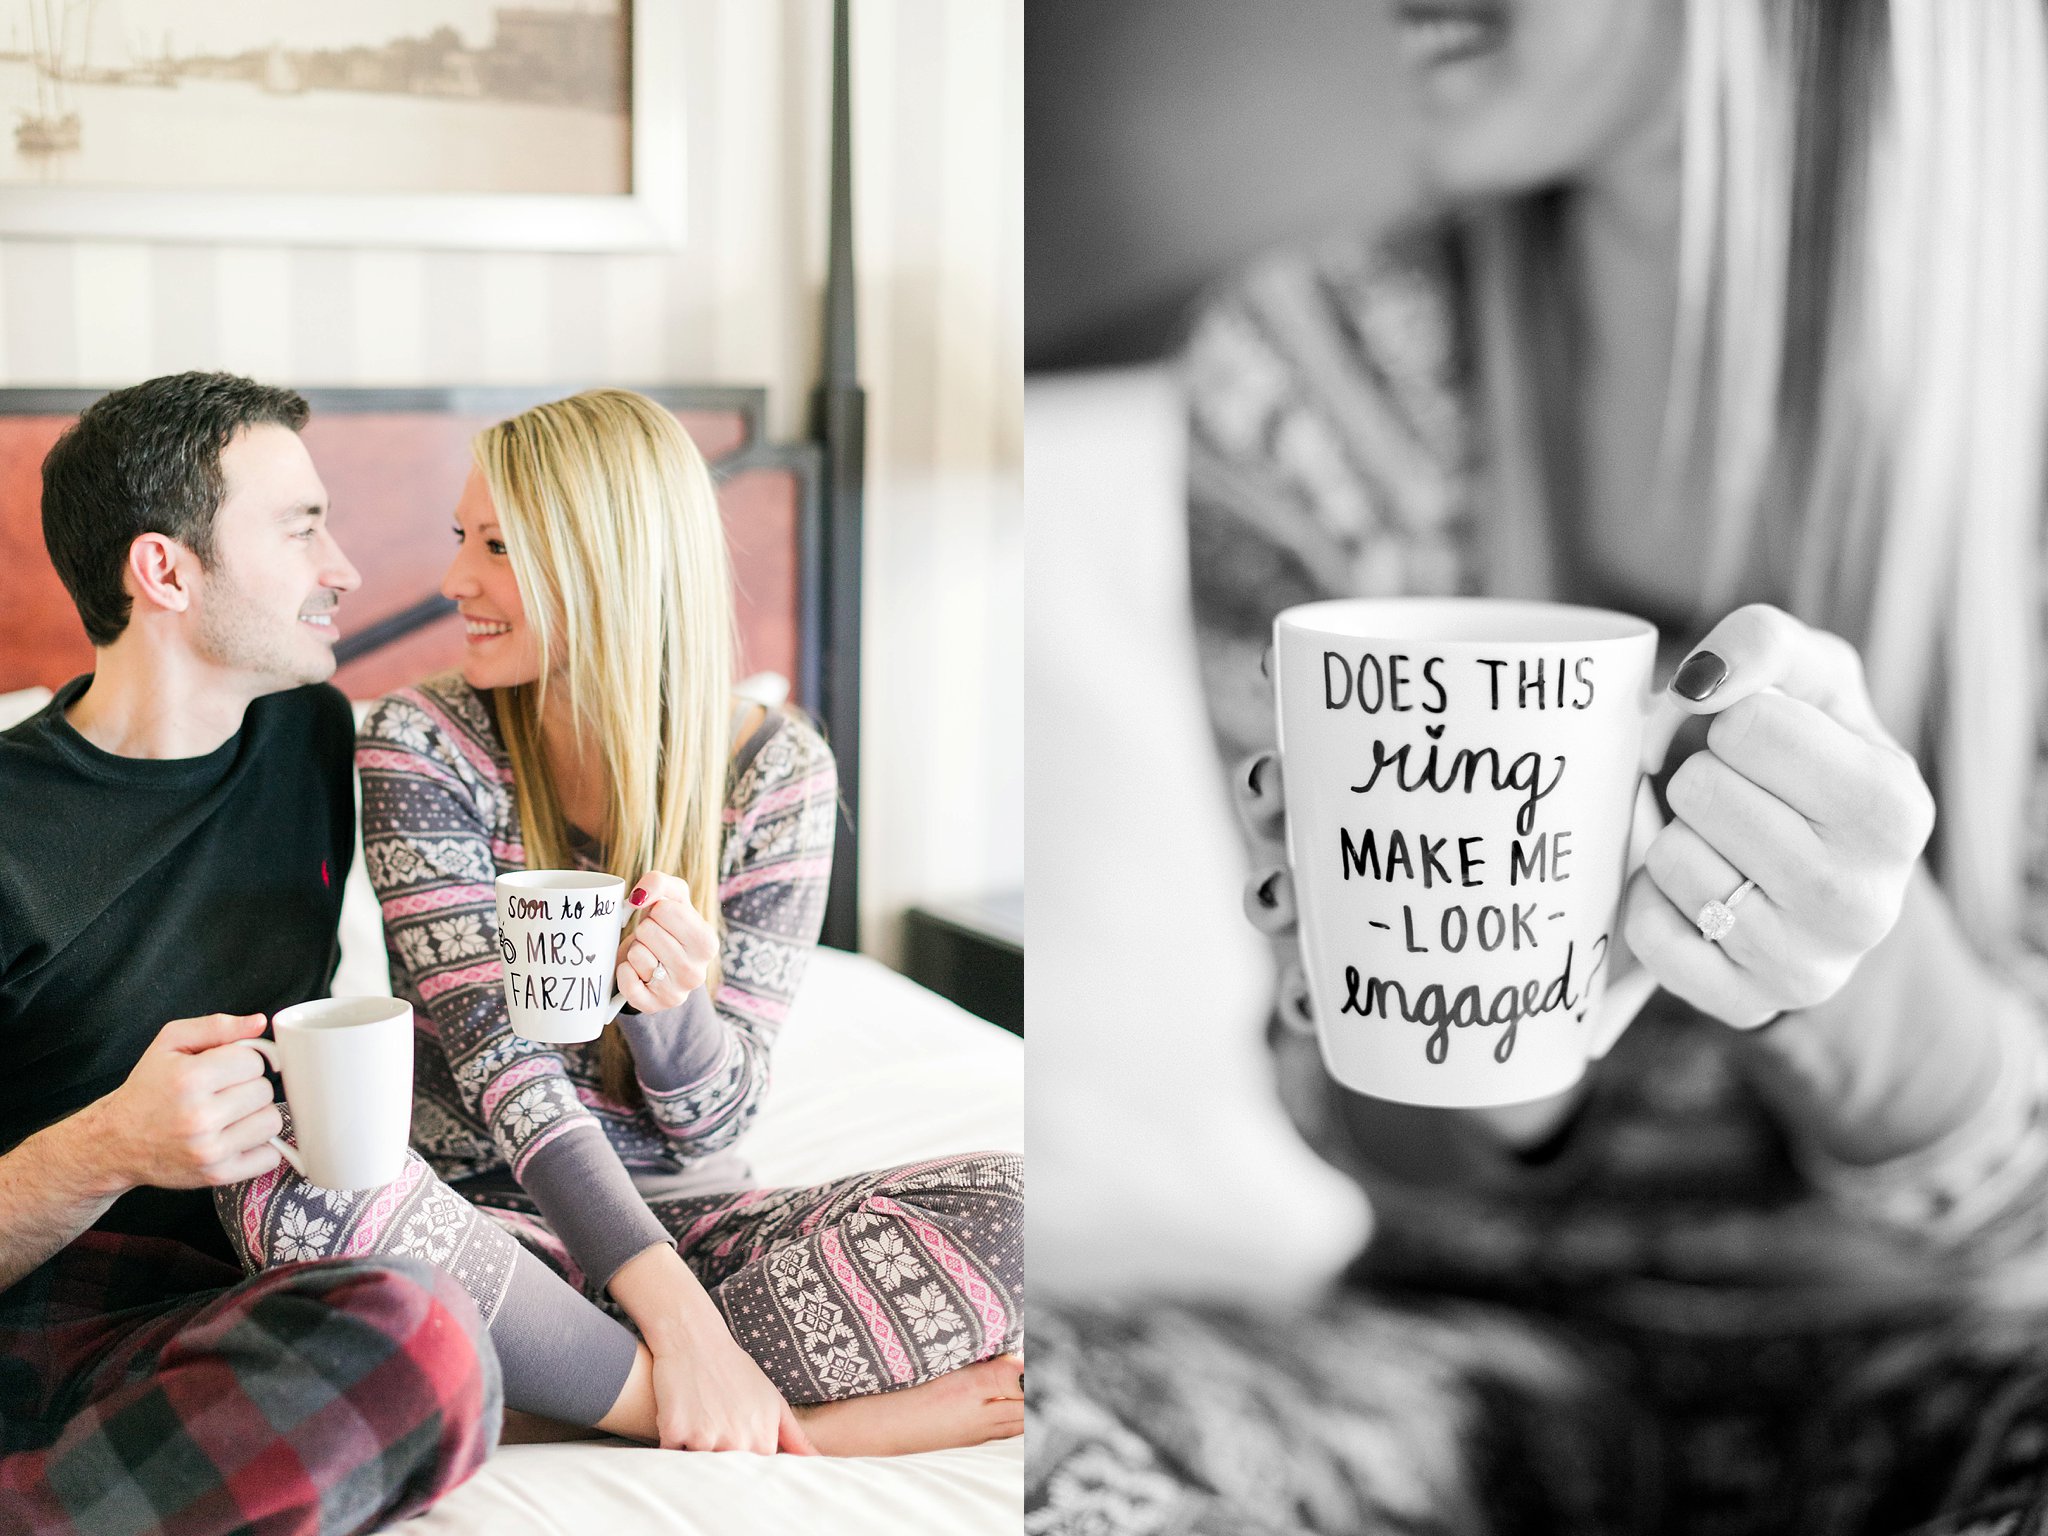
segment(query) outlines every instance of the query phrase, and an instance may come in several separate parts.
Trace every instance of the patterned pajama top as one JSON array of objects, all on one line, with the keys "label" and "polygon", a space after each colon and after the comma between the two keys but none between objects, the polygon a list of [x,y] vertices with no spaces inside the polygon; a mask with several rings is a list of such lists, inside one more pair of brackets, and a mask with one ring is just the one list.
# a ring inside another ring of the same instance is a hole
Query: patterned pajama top
[{"label": "patterned pajama top", "polygon": [[[822,922],[836,816],[836,775],[830,750],[814,730],[791,716],[773,712],[735,754],[728,775],[719,870],[723,976],[715,1002],[700,988],[674,1010],[621,1018],[645,1104],[620,1105],[602,1091],[597,1042],[547,1045],[512,1033],[505,1006],[495,920],[494,877],[526,867],[512,772],[488,698],[451,673],[388,696],[368,716],[358,741],[366,867],[382,906],[395,993],[413,1003],[418,1030],[413,1143],[440,1176],[461,1188],[502,1188],[508,1175],[532,1198],[591,1284],[599,1289],[626,1259],[671,1237],[647,1207],[640,1186],[690,1194],[744,1188],[751,1180],[731,1149],[749,1124],[768,1085],[768,1054],[796,992]],[[580,867],[599,868],[594,847],[583,846]]]},{"label": "patterned pajama top", "polygon": [[[2048,1291],[2048,1213],[2048,964],[2048,793],[2036,793],[2024,952],[2009,961],[2010,1001],[1981,1033],[2000,1058],[1992,1098],[1968,1121],[1923,1149],[1871,1166],[1848,1166],[1803,1143],[1748,1078],[1736,1034],[1663,993],[1594,1073],[1589,1098],[1552,1143],[1518,1157],[1461,1116],[1352,1095],[1326,1075],[1312,1040],[1277,1026],[1270,1032],[1282,1096],[1298,1127],[1323,1156],[1367,1187],[1375,1231],[1357,1273],[1380,1282],[1543,1305],[1655,1326],[1757,1335],[1853,1315],[1894,1315],[1964,1291]],[[1418,226],[1378,245],[1352,240],[1278,254],[1211,297],[1188,339],[1190,559],[1199,662],[1217,742],[1227,766],[1273,743],[1271,695],[1260,664],[1277,611],[1330,597],[1486,593],[1521,578],[1490,567],[1489,487],[1496,454],[1479,418],[1479,377],[1458,236],[1440,226]],[[1678,615],[1663,626],[1667,669],[1719,614]],[[1871,1052],[1903,1054],[1869,1079],[1911,1084],[1911,1040],[1871,1040]],[[1567,572],[1563,598],[1640,607]]]}]

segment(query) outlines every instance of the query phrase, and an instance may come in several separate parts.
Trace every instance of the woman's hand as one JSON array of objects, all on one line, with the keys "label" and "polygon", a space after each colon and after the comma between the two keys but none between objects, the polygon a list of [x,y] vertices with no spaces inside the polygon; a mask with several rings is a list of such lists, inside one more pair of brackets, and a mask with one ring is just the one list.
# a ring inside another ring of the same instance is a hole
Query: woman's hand
[{"label": "woman's hand", "polygon": [[665,1449],[817,1454],[786,1402],[758,1366],[732,1338],[721,1321],[714,1319],[712,1327],[696,1332],[677,1332],[658,1342],[648,1340],[653,1356],[653,1384],[659,1445]]},{"label": "woman's hand", "polygon": [[[1771,606],[1755,605],[1734,611],[1710,632],[1672,681],[1673,702],[1688,713],[1715,716],[1704,750],[1689,757],[1672,776],[1666,794],[1674,819],[1649,847],[1646,863],[1627,888],[1623,926],[1628,946],[1664,987],[1728,1024],[1746,1028],[1832,998],[1892,928],[1934,821],[1933,800],[1912,757],[1891,739],[1877,719],[1854,647]],[[1707,902],[1725,902],[1746,879],[1756,883],[1734,910],[1735,924],[1717,944],[1703,937],[1696,918]]]},{"label": "woman's hand", "polygon": [[1283,838],[1285,802],[1279,757],[1274,751],[1261,751],[1237,765],[1232,778],[1232,801],[1251,846],[1252,871],[1244,883],[1243,902],[1248,921],[1271,941],[1280,968],[1279,1015],[1285,1026],[1308,1035],[1314,1027],[1299,957],[1298,917]]},{"label": "woman's hand", "polygon": [[673,1248],[661,1245],[649,1248],[621,1267],[608,1287],[636,1322],[653,1358],[652,1379],[657,1437],[661,1448],[706,1451],[735,1450],[759,1453],[817,1454],[787,1403],[755,1362],[733,1339],[714,1303]]},{"label": "woman's hand", "polygon": [[679,1006],[687,995],[703,985],[718,952],[718,933],[693,906],[686,882],[655,870],[643,875],[629,894],[629,901],[641,914],[638,924],[622,937],[615,976],[620,994],[640,1012],[656,1012]]}]

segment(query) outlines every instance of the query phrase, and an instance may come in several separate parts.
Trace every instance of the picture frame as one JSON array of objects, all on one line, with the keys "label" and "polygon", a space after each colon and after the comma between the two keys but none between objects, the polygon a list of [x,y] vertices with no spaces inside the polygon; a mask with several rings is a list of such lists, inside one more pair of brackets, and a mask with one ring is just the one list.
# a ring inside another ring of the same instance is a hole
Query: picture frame
[{"label": "picture frame", "polygon": [[684,44],[679,0],[621,0],[629,44],[630,191],[620,196],[509,193],[381,193],[230,191],[146,186],[117,188],[10,185],[0,190],[0,239],[32,238],[584,253],[671,250],[685,243],[685,119],[678,64]]}]

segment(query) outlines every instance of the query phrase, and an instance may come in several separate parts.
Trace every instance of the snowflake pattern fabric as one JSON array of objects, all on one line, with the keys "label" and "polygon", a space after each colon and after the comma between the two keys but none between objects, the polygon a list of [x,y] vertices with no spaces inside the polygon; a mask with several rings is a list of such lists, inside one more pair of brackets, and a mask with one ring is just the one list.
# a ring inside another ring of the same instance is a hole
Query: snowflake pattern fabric
[{"label": "snowflake pattern fabric", "polygon": [[[382,1188],[360,1191],[331,1190],[309,1183],[284,1162],[257,1178],[214,1189],[215,1208],[245,1271],[253,1276],[282,1263],[374,1255],[417,1258],[452,1276],[470,1296],[487,1327],[495,1317],[511,1283],[517,1248],[511,1236],[493,1222],[479,1219],[474,1208],[436,1177],[417,1152],[410,1152],[398,1178]],[[294,1140],[289,1108],[283,1108],[285,1139]]]},{"label": "snowflake pattern fabric", "polygon": [[[910,1386],[1019,1345],[1023,1294],[1022,1162],[1016,1155],[990,1152],[928,1161],[804,1187],[653,1200],[650,1209],[723,1313],[733,1333],[790,1401],[809,1404]],[[444,1184],[415,1152],[392,1185],[368,1192],[331,1191],[309,1184],[287,1167],[216,1192],[216,1205],[249,1274],[300,1261],[373,1255],[419,1259],[455,1277],[489,1326],[499,1314],[521,1246],[621,1322],[631,1322],[555,1239],[530,1199],[515,1191],[492,1192],[471,1200]]]}]

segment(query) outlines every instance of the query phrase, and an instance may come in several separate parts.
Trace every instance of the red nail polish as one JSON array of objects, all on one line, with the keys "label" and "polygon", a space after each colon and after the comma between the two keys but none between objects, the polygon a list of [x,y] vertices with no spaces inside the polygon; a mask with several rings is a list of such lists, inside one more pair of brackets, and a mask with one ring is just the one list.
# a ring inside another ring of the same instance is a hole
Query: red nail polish
[{"label": "red nail polish", "polygon": [[642,904],[645,899],[645,893],[643,889],[636,887],[632,893],[630,899],[631,904],[637,906]]}]

